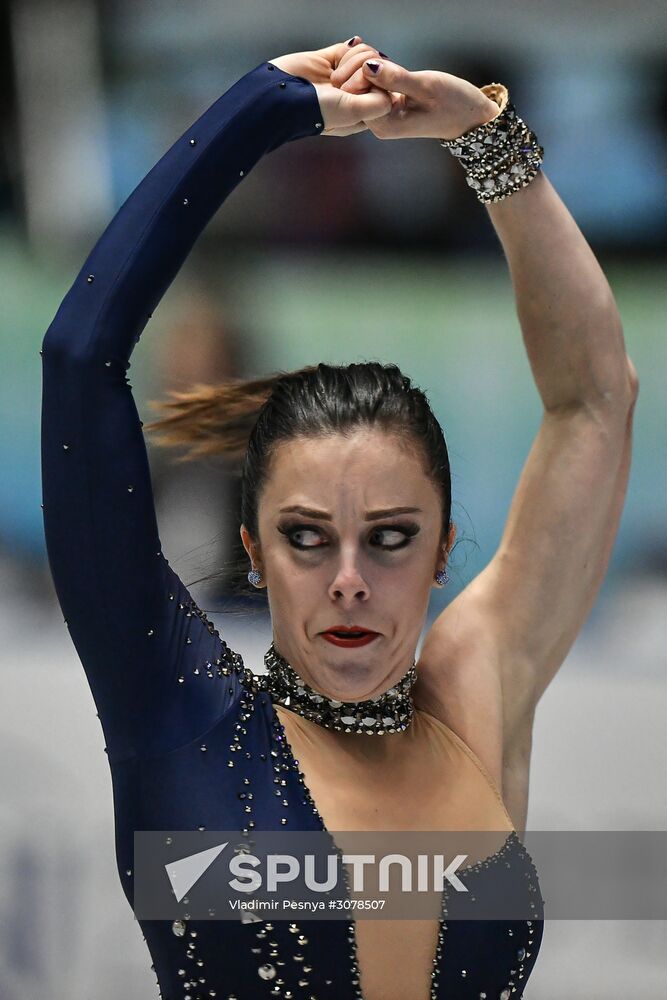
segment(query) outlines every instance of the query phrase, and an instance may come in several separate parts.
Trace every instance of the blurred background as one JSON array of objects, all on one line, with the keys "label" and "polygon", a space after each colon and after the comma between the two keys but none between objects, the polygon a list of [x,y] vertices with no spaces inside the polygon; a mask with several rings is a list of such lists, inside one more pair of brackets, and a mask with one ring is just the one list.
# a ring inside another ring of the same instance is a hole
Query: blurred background
[{"label": "blurred background", "polygon": [[[116,210],[171,143],[238,78],[265,59],[346,39],[356,33],[410,69],[444,69],[479,85],[500,80],[545,149],[544,171],[569,208],[605,270],[623,318],[626,342],[640,379],[629,492],[607,579],[592,614],[537,710],[531,771],[529,829],[667,829],[667,624],[667,470],[665,441],[667,196],[667,67],[664,56],[665,6],[652,0],[555,4],[532,1],[452,4],[380,2],[330,4],[161,0],[15,0],[0,6],[0,418],[0,549],[2,706],[0,724],[0,995],[6,1000],[113,1000],[158,996],[150,958],[118,882],[113,849],[111,782],[95,707],[54,595],[43,543],[39,445],[42,337],[87,254]],[[213,219],[150,321],[131,363],[134,394],[144,421],[155,418],[147,402],[192,383],[293,368],[319,361],[342,363],[374,358],[396,362],[426,391],[445,430],[453,469],[454,516],[459,532],[447,589],[434,591],[431,618],[493,557],[519,475],[541,418],[541,405],[522,345],[509,276],[496,233],[452,156],[428,139],[382,143],[369,134],[290,143],[263,160]],[[161,539],[171,564],[247,664],[258,671],[271,636],[267,613],[234,596],[225,563],[239,553],[236,481],[215,464],[179,466],[148,442]],[[540,957],[525,994],[528,1000],[646,998],[664,995],[666,922],[553,922],[547,924]]]}]

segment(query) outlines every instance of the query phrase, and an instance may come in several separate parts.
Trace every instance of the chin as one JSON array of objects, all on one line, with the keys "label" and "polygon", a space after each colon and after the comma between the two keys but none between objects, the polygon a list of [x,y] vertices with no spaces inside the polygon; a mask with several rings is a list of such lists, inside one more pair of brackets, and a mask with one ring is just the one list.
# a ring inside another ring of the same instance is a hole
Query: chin
[{"label": "chin", "polygon": [[360,692],[347,691],[343,700],[365,700],[365,692],[374,688],[382,681],[380,675],[382,664],[378,657],[363,648],[351,651],[333,647],[326,660],[326,673],[328,678],[335,676],[337,682],[349,683],[353,687],[358,687]]}]

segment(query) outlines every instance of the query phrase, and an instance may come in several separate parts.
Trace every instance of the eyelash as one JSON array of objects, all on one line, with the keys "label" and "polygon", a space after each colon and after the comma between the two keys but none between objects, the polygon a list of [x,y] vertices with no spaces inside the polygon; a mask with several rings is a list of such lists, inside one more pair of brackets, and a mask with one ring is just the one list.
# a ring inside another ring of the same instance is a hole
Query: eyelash
[{"label": "eyelash", "polygon": [[[386,551],[394,551],[404,548],[410,543],[410,539],[420,531],[419,526],[415,524],[407,524],[403,525],[386,525],[374,527],[372,534],[385,531],[391,531],[403,534],[406,538],[401,543],[391,546],[382,545],[376,546]],[[321,544],[309,545],[302,545],[296,542],[292,537],[296,532],[304,531],[320,533],[319,529],[313,525],[303,524],[293,524],[295,525],[279,526],[278,530],[286,537],[288,542],[292,547],[302,551],[319,549],[326,546]]]}]

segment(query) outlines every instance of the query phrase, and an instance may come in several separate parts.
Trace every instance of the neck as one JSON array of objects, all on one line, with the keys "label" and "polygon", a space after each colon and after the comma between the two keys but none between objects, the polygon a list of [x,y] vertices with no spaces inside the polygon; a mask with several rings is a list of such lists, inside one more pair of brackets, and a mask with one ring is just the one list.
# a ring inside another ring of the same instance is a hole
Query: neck
[{"label": "neck", "polygon": [[272,643],[264,658],[268,673],[262,677],[262,685],[270,694],[273,702],[282,705],[305,718],[326,728],[339,732],[378,736],[405,731],[411,723],[413,715],[413,705],[411,691],[416,679],[416,666],[414,662],[400,680],[385,692],[365,701],[350,702],[333,699],[309,686],[286,660],[279,654]]}]

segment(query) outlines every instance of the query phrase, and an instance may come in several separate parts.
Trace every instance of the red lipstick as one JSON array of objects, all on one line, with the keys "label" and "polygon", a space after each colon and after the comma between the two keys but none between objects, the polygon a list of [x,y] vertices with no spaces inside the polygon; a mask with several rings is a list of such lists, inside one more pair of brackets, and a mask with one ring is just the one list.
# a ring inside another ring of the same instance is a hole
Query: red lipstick
[{"label": "red lipstick", "polygon": [[335,645],[346,648],[352,648],[362,646],[371,642],[378,637],[379,633],[367,629],[361,626],[349,626],[337,625],[321,633],[323,638]]}]

